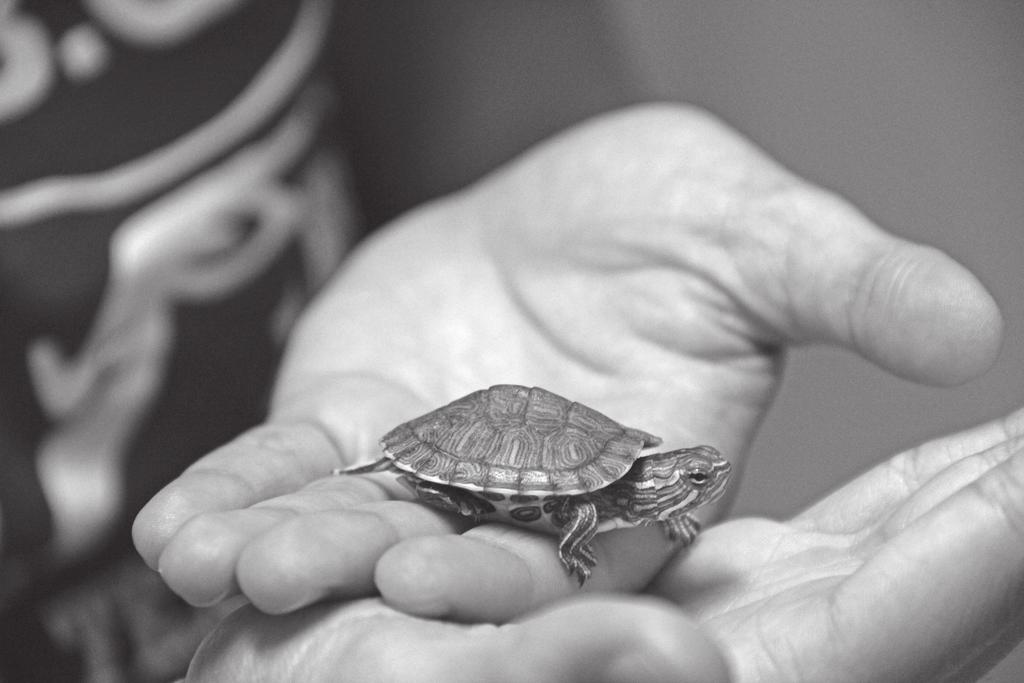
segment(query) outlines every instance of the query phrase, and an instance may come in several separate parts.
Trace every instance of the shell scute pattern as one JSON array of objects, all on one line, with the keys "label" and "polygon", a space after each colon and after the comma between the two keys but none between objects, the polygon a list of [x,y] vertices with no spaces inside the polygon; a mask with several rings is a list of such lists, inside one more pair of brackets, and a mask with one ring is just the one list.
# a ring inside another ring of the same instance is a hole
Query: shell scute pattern
[{"label": "shell scute pattern", "polygon": [[558,396],[539,388],[534,388],[530,390],[526,408],[524,412],[525,422],[529,424],[532,431],[542,439],[555,435],[563,433],[568,423],[568,418],[573,404]]},{"label": "shell scute pattern", "polygon": [[511,467],[497,466],[493,466],[488,471],[486,479],[482,484],[484,490],[513,491],[518,490],[519,484],[519,470]]},{"label": "shell scute pattern", "polygon": [[660,439],[642,431],[625,427],[595,410],[542,389],[508,385],[499,385],[478,391],[397,427],[382,438],[382,446],[398,467],[427,480],[456,485],[472,490],[493,490],[509,493],[537,494],[551,492],[568,495],[594,490],[620,478],[627,472],[642,448],[660,443]]},{"label": "shell scute pattern", "polygon": [[521,491],[549,491],[557,489],[557,485],[552,478],[551,473],[540,470],[523,470],[519,479]]},{"label": "shell scute pattern", "polygon": [[549,474],[553,483],[553,490],[567,492],[569,491],[584,490],[583,482],[578,469],[569,469],[565,470],[555,470]]},{"label": "shell scute pattern", "polygon": [[481,482],[486,479],[489,468],[486,464],[477,461],[461,460],[456,463],[452,473],[452,481],[476,481]]}]

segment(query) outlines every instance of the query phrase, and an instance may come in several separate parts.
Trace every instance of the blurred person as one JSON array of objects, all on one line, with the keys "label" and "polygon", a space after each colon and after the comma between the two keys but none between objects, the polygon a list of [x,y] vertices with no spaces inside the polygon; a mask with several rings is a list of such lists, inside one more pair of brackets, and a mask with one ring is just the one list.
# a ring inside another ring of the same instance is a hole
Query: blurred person
[{"label": "blurred person", "polygon": [[[336,3],[326,0],[242,0],[147,2],[137,0],[11,1],[0,3],[0,451],[1,680],[163,680],[183,669],[203,632],[220,617],[218,609],[194,610],[168,592],[130,550],[129,525],[140,505],[193,460],[263,419],[282,344],[299,312],[365,232],[414,203],[464,182],[535,139],[582,117],[628,101],[626,80],[606,42],[599,14],[587,3],[529,3],[513,10],[498,2]],[[479,59],[489,62],[488,79],[478,77]],[[530,67],[558,62],[557,73]],[[529,36],[531,52],[518,49]]]}]

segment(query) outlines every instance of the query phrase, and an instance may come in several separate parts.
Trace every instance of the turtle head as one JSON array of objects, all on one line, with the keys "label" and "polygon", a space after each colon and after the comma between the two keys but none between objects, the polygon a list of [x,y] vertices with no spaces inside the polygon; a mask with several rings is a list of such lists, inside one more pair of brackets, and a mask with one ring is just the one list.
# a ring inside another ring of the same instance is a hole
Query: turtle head
[{"label": "turtle head", "polygon": [[699,446],[650,455],[639,459],[627,476],[633,487],[634,493],[630,502],[631,511],[635,517],[661,521],[712,502],[719,498],[726,488],[731,470],[731,464],[721,456],[717,450],[709,446]]}]

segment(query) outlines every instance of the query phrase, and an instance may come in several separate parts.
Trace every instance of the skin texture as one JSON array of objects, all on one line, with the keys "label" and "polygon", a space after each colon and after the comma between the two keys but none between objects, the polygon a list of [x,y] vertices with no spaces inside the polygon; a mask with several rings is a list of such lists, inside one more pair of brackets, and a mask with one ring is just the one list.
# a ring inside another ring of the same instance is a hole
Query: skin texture
[{"label": "skin texture", "polygon": [[785,523],[753,518],[731,521],[709,530],[689,557],[676,557],[649,590],[678,605],[699,621],[709,635],[722,644],[737,681],[921,681],[975,680],[1024,636],[1024,414],[1023,409],[1006,417],[896,455]]},{"label": "skin texture", "polygon": [[[732,462],[738,479],[748,446],[779,382],[787,344],[838,344],[905,378],[937,384],[961,383],[987,369],[998,351],[1002,328],[998,308],[974,276],[938,250],[905,242],[884,232],[844,201],[794,176],[704,111],[668,105],[635,108],[597,119],[554,138],[465,191],[416,210],[366,242],[305,316],[296,332],[268,422],[203,458],[155,497],[135,521],[136,546],[173,589],[194,604],[209,604],[241,590],[259,610],[281,614],[327,598],[355,598],[379,594],[387,605],[413,615],[502,623],[579,591],[558,563],[552,539],[496,524],[465,532],[465,521],[407,502],[408,493],[384,476],[328,477],[333,468],[376,459],[375,440],[392,426],[474,389],[505,381],[545,387],[664,437],[666,444],[712,443]],[[594,542],[598,563],[587,590],[635,591],[647,585],[673,552],[657,528],[601,533]],[[725,500],[703,517],[720,513]]]},{"label": "skin texture", "polygon": [[691,549],[673,559],[649,589],[651,596],[570,598],[504,626],[443,624],[403,615],[374,600],[322,605],[281,620],[250,609],[238,612],[200,649],[190,681],[242,681],[261,673],[269,680],[329,680],[341,670],[352,680],[395,681],[483,681],[496,669],[506,681],[774,681],[798,683],[818,681],[974,681],[1024,636],[1024,418],[1023,411],[894,456],[785,523],[745,517],[706,530]]}]

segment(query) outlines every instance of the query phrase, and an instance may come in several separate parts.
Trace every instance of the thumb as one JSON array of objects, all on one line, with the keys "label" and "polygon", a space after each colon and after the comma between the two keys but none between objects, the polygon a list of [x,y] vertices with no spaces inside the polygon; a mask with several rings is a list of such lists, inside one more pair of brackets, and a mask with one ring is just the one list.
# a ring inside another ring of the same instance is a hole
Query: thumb
[{"label": "thumb", "polygon": [[911,380],[938,385],[960,384],[986,371],[996,359],[1002,340],[1002,318],[994,299],[971,272],[937,249],[909,242],[885,233],[840,198],[804,187],[797,197],[786,203],[787,216],[782,222],[799,227],[787,245],[781,312],[789,318],[781,322],[784,333],[792,342],[828,342],[847,347],[894,374]]}]

